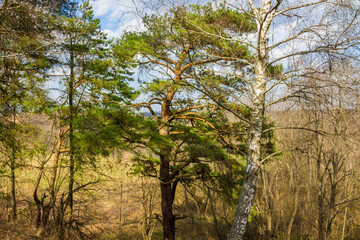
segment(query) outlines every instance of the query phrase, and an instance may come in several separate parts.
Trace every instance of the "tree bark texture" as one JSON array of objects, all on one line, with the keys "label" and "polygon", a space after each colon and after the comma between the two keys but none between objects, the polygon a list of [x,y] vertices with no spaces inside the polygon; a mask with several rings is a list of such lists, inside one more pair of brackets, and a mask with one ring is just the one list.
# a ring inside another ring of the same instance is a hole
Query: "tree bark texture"
[{"label": "tree bark texture", "polygon": [[161,157],[161,162],[160,177],[162,181],[160,184],[161,188],[161,204],[162,212],[163,234],[163,239],[166,240],[174,240],[175,238],[175,217],[174,217],[172,208],[173,202],[172,190],[171,185],[172,185],[169,181],[169,161],[166,156],[162,156],[164,157]]},{"label": "tree bark texture", "polygon": [[[262,125],[262,114],[258,112],[261,109],[257,109],[257,111],[252,113],[253,117],[257,117],[258,119],[251,128],[250,142],[247,157],[247,164],[245,173],[244,178],[244,182],[242,190],[237,207],[233,224],[229,235],[227,240],[232,240],[243,239],[252,203],[255,194],[257,178],[258,178],[258,173],[260,154],[260,141]],[[258,114],[261,116],[256,116]]]},{"label": "tree bark texture", "polygon": [[[170,176],[170,158],[171,150],[169,146],[163,145],[165,146],[161,146],[160,163],[160,173],[161,203],[162,214],[163,234],[163,240],[175,240],[175,217],[172,208],[173,204],[174,194],[172,190],[172,186]],[[170,109],[171,103],[176,91],[174,89],[170,88],[162,105],[161,114],[162,125],[163,124],[159,130],[159,134],[162,136],[169,136],[169,129],[168,122],[171,113]]]},{"label": "tree bark texture", "polygon": [[244,236],[253,199],[255,194],[258,175],[258,171],[260,163],[260,157],[261,137],[263,130],[263,121],[265,105],[266,80],[267,74],[268,44],[268,34],[269,28],[274,16],[274,10],[271,10],[271,0],[262,0],[262,5],[259,10],[255,8],[251,9],[255,12],[255,19],[257,27],[257,48],[254,80],[252,84],[252,91],[253,95],[252,100],[253,104],[251,113],[249,141],[248,149],[246,154],[247,160],[247,164],[244,177],[244,182],[237,207],[233,224],[228,236],[228,240],[241,240]]}]

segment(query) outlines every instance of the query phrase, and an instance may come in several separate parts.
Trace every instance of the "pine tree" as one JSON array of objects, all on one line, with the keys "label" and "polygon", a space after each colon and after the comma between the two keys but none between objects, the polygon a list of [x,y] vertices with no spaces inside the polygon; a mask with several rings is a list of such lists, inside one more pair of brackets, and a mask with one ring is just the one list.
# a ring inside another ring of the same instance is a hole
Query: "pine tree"
[{"label": "pine tree", "polygon": [[[161,16],[153,15],[144,17],[143,21],[146,28],[145,32],[128,32],[115,44],[115,51],[120,62],[130,58],[135,59],[135,63],[154,74],[160,72],[153,80],[145,82],[143,90],[149,100],[130,106],[148,109],[153,120],[147,119],[137,120],[143,124],[135,125],[133,129],[139,134],[132,137],[129,132],[128,141],[136,146],[143,145],[152,152],[145,154],[138,153],[136,158],[137,166],[136,171],[156,178],[160,181],[163,234],[163,239],[175,239],[175,222],[179,217],[173,213],[173,206],[176,190],[179,183],[186,184],[197,178],[206,178],[210,176],[211,166],[208,162],[217,163],[231,161],[229,157],[220,147],[216,140],[217,138],[228,139],[225,135],[220,135],[227,123],[220,125],[215,113],[216,111],[213,103],[199,92],[195,91],[191,84],[196,78],[196,68],[210,68],[220,62],[231,59],[231,54],[236,53],[246,58],[248,54],[247,48],[236,44],[230,47],[227,42],[195,32],[194,22],[215,33],[221,30],[216,18],[223,18],[221,13],[213,11],[211,5],[190,7],[180,6],[173,9]],[[154,109],[155,104],[161,108],[158,115]],[[228,52],[230,48],[233,52]]]},{"label": "pine tree", "polygon": [[[132,90],[127,84],[127,72],[124,65],[113,63],[109,46],[110,42],[100,28],[99,20],[94,17],[92,9],[87,0],[81,6],[74,2],[68,2],[62,6],[61,13],[56,20],[57,32],[57,43],[52,47],[52,52],[58,52],[58,55],[52,55],[55,62],[54,66],[64,70],[52,80],[58,79],[62,84],[59,89],[63,94],[51,104],[47,111],[54,120],[57,131],[50,181],[49,192],[50,199],[45,202],[37,196],[39,181],[35,189],[34,199],[42,209],[40,226],[39,233],[43,234],[49,231],[48,222],[51,213],[59,199],[59,188],[57,180],[62,168],[60,159],[66,160],[69,172],[68,185],[68,190],[63,193],[60,199],[58,209],[54,218],[57,225],[57,231],[59,239],[64,239],[65,223],[69,228],[69,233],[71,237],[71,228],[74,216],[74,193],[91,183],[75,185],[76,172],[80,170],[86,159],[94,159],[96,155],[107,154],[107,150],[97,151],[89,147],[101,149],[95,144],[103,139],[89,138],[91,134],[97,132],[101,137],[104,131],[109,133],[107,126],[102,123],[107,107],[101,103],[105,93],[114,92],[118,93],[119,98],[128,99],[132,94]],[[84,126],[84,122],[90,118],[93,122]],[[113,140],[109,140],[101,142],[107,144]]]},{"label": "pine tree", "polygon": [[22,143],[18,135],[26,128],[22,123],[19,117],[26,111],[31,111],[35,109],[35,104],[45,98],[45,93],[42,89],[42,85],[45,81],[41,73],[50,67],[50,60],[46,57],[45,52],[48,42],[51,41],[50,31],[53,9],[45,5],[36,4],[32,1],[22,1],[4,0],[0,7],[0,21],[1,31],[0,44],[2,47],[0,52],[1,56],[0,64],[1,68],[0,73],[0,147],[7,150],[3,152],[9,152],[8,157],[10,169],[11,180],[12,218],[15,220],[17,216],[16,195],[15,182],[16,182],[15,171],[19,165],[20,152],[25,147],[21,147]]}]

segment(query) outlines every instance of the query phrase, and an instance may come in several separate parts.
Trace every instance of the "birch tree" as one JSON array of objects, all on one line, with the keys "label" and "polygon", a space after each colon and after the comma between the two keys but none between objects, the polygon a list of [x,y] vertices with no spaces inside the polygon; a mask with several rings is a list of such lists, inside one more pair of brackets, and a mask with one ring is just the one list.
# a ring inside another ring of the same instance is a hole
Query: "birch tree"
[{"label": "birch tree", "polygon": [[[243,186],[233,224],[228,239],[243,239],[256,188],[259,166],[264,160],[261,155],[261,135],[268,130],[264,130],[264,116],[267,109],[274,105],[293,98],[306,97],[307,86],[303,86],[302,91],[294,92],[289,91],[299,78],[316,73],[328,55],[337,55],[348,56],[350,49],[358,43],[358,31],[355,27],[359,19],[359,13],[349,1],[337,5],[335,1],[320,0],[306,1],[264,0],[258,1],[252,0],[222,1],[227,7],[248,15],[254,20],[256,27],[254,33],[245,35],[238,31],[231,30],[231,38],[220,34],[214,34],[198,26],[197,31],[210,36],[242,44],[248,46],[253,55],[252,60],[233,56],[240,64],[246,63],[247,66],[240,76],[247,84],[246,89],[233,89],[234,96],[244,105],[249,106],[251,118],[248,122],[249,128],[248,136],[247,163]],[[272,74],[271,70],[277,66],[281,68],[282,74]],[[304,68],[296,68],[298,62],[306,63]],[[245,120],[239,117],[240,122]],[[240,74],[236,70],[235,75]],[[270,98],[271,94],[276,97]]]}]

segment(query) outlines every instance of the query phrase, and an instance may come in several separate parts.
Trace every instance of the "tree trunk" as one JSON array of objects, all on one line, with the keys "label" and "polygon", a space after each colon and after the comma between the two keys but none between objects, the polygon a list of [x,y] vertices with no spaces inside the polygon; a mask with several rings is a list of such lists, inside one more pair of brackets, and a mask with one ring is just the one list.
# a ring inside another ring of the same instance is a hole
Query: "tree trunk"
[{"label": "tree trunk", "polygon": [[[346,228],[347,218],[348,206],[346,206],[344,214],[343,224],[342,229],[342,236],[341,240],[344,240],[346,235]],[[348,178],[345,185],[346,186],[348,186],[349,198],[350,199],[352,199],[352,195],[353,183],[351,180],[350,182]],[[352,169],[352,164],[350,161],[350,164],[349,169]]]},{"label": "tree trunk", "polygon": [[243,239],[253,198],[255,194],[258,175],[258,170],[260,163],[261,136],[263,132],[263,121],[265,105],[266,82],[267,72],[268,46],[268,34],[269,28],[274,16],[275,9],[271,10],[272,0],[262,0],[262,4],[260,10],[252,6],[252,10],[256,13],[255,19],[257,27],[257,51],[255,67],[255,76],[254,81],[252,84],[252,102],[253,104],[251,113],[250,126],[249,143],[246,156],[247,158],[247,164],[244,177],[244,181],[236,212],[234,221],[227,240],[239,240]]},{"label": "tree trunk", "polygon": [[273,231],[272,232],[273,227],[272,214],[272,201],[271,196],[270,179],[266,164],[265,166],[264,164],[263,167],[260,169],[262,182],[263,182],[262,189],[262,193],[264,200],[264,210],[263,210],[266,215],[266,223],[267,227],[265,232],[266,236],[271,236]]},{"label": "tree trunk", "polygon": [[12,215],[12,219],[15,221],[17,218],[17,210],[16,191],[16,181],[15,177],[16,161],[16,145],[15,147],[16,141],[15,135],[16,123],[16,114],[15,107],[14,105],[13,114],[13,123],[12,136],[10,164],[11,174],[11,197]]},{"label": "tree trunk", "polygon": [[37,211],[36,222],[36,229],[39,229],[41,223],[42,209],[42,204],[43,202],[38,198],[37,193],[38,187],[39,187],[42,176],[43,171],[42,173],[43,164],[41,168],[36,182],[35,189],[33,194],[33,198],[36,204]]},{"label": "tree trunk", "polygon": [[50,185],[50,191],[51,201],[55,201],[56,197],[55,188],[56,177],[57,177],[58,164],[60,156],[60,152],[62,144],[62,142],[66,129],[63,134],[62,131],[60,120],[58,120],[58,129],[57,142],[55,147],[54,160],[52,169],[52,173]]},{"label": "tree trunk", "polygon": [[[170,158],[169,160],[170,151],[167,146],[163,146],[161,150],[160,161],[161,161],[160,168],[160,174],[161,202],[162,218],[163,230],[163,240],[175,240],[175,219],[172,208],[174,197],[175,192],[173,192],[172,185],[170,179]],[[169,127],[165,126],[160,129],[160,135],[168,135],[168,128]]]},{"label": "tree trunk", "polygon": [[329,214],[327,223],[326,234],[326,239],[331,239],[332,228],[332,224],[335,217],[336,199],[338,192],[337,188],[338,180],[339,167],[338,166],[339,161],[338,158],[337,153],[333,153],[335,154],[332,154],[332,162],[333,170],[332,168],[333,174],[332,172],[333,178],[332,176],[331,186],[329,210]]},{"label": "tree trunk", "polygon": [[73,43],[71,38],[70,40],[70,76],[68,89],[69,91],[69,113],[70,117],[69,124],[70,129],[69,132],[69,146],[70,150],[69,155],[69,209],[70,207],[69,216],[69,237],[71,240],[71,229],[73,214],[73,196],[74,174],[74,133],[73,129],[74,113],[74,108],[73,104],[74,96],[74,74],[75,62],[74,64],[75,59],[72,47]]},{"label": "tree trunk", "polygon": [[[175,219],[172,208],[174,197],[175,192],[173,192],[172,185],[170,179],[170,161],[169,157],[170,153],[170,150],[168,146],[162,146],[161,150],[160,161],[161,161],[160,168],[160,174],[161,202],[162,217],[163,231],[163,240],[175,240]],[[169,111],[164,111],[164,107],[162,113],[162,118],[165,124],[159,131],[160,135],[165,136],[169,134],[169,130],[167,125],[167,121],[169,117]],[[169,109],[170,104],[166,103],[164,105],[165,109]]]},{"label": "tree trunk", "polygon": [[318,199],[318,239],[321,240],[325,240],[325,230],[324,226],[325,220],[325,209],[324,202],[325,192],[323,180],[323,176],[321,174],[321,150],[320,148],[317,159],[317,171],[319,188]]},{"label": "tree trunk", "polygon": [[[244,182],[241,194],[239,200],[235,215],[235,218],[229,235],[227,240],[234,240],[243,239],[247,224],[251,206],[255,193],[258,174],[259,161],[260,155],[260,141],[262,125],[262,114],[260,114],[261,121],[256,121],[251,128],[251,138],[248,151],[247,158],[247,165],[244,177]],[[253,112],[253,116],[258,118],[256,113]]]},{"label": "tree trunk", "polygon": [[297,155],[294,156],[294,160],[295,160],[292,167],[290,167],[290,164],[286,164],[289,171],[290,176],[289,185],[290,189],[293,189],[293,210],[291,213],[289,221],[287,228],[287,240],[291,240],[291,234],[293,225],[297,212],[298,208],[298,204],[300,188],[299,184],[301,181],[299,178],[297,170],[299,167],[298,163],[301,163],[302,161],[301,153],[297,153],[299,154],[299,157],[297,161]]},{"label": "tree trunk", "polygon": [[258,75],[258,80],[255,84],[254,89],[255,100],[254,98],[254,108],[252,112],[252,121],[250,129],[250,141],[247,154],[247,164],[244,177],[244,181],[236,212],[234,221],[229,235],[227,240],[243,239],[253,199],[255,194],[258,175],[258,170],[260,163],[260,156],[261,138],[263,125],[264,105],[265,70],[264,65],[258,67],[257,72],[259,73],[263,72],[264,75]]},{"label": "tree trunk", "polygon": [[166,240],[174,240],[175,238],[175,218],[173,214],[172,208],[173,200],[171,184],[169,180],[169,160],[167,156],[162,156],[161,158],[161,162],[160,177],[162,182],[160,183],[161,189],[161,204],[162,212],[163,234],[163,239]]},{"label": "tree trunk", "polygon": [[255,193],[257,180],[258,176],[258,170],[260,163],[260,156],[261,138],[263,125],[264,107],[264,91],[262,91],[265,86],[263,83],[265,79],[265,76],[259,85],[259,83],[257,83],[254,90],[255,90],[254,108],[252,112],[252,121],[250,129],[250,141],[247,154],[247,164],[244,177],[244,181],[236,212],[235,217],[228,239],[233,240],[243,239],[247,223],[250,210]]},{"label": "tree trunk", "polygon": [[[163,240],[175,240],[175,217],[172,208],[176,190],[177,182],[171,183],[170,174],[170,161],[171,147],[165,144],[160,147],[160,173],[161,203],[162,214],[163,234]],[[169,127],[168,122],[170,118],[171,114],[170,106],[176,92],[175,88],[171,87],[167,93],[163,103],[161,107],[161,115],[162,125],[159,130],[159,134],[162,136],[169,136]],[[182,60],[180,58],[175,66],[176,70],[174,81],[176,83],[180,82]]]},{"label": "tree trunk", "polygon": [[12,219],[15,220],[17,219],[17,210],[16,193],[16,189],[15,172],[15,161],[14,156],[12,156],[11,163],[11,197],[12,215]]},{"label": "tree trunk", "polygon": [[[56,217],[56,222],[58,230],[57,231],[58,236],[58,240],[63,240],[65,236],[64,221],[64,214],[66,210],[66,206],[67,204],[65,200],[64,202],[64,198],[65,194],[63,192],[62,198],[61,196],[60,203],[58,213]],[[69,236],[69,239],[71,239],[71,236]]]},{"label": "tree trunk", "polygon": [[291,238],[291,234],[292,228],[297,212],[298,206],[299,190],[299,186],[293,186],[297,189],[295,189],[294,200],[294,207],[292,212],[290,218],[287,230],[287,240],[290,240]]},{"label": "tree trunk", "polygon": [[55,147],[54,161],[54,165],[52,167],[52,172],[50,184],[49,189],[50,193],[50,197],[49,202],[45,205],[44,201],[47,196],[44,194],[41,199],[40,201],[37,196],[37,191],[42,175],[42,171],[39,175],[37,184],[34,193],[34,200],[36,203],[38,210],[38,217],[36,225],[38,229],[38,231],[37,235],[43,235],[47,230],[47,225],[50,215],[51,210],[54,208],[56,201],[56,195],[55,184],[57,175],[59,156],[60,158],[60,153],[62,142],[63,134],[61,131],[61,126],[59,122],[58,137],[58,141]]}]

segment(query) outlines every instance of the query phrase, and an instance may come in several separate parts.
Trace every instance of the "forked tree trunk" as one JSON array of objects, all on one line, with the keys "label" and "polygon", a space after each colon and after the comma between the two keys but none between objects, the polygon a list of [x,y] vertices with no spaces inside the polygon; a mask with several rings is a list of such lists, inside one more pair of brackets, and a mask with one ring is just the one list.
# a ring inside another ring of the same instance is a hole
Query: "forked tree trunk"
[{"label": "forked tree trunk", "polygon": [[[163,240],[175,240],[175,217],[173,213],[173,203],[175,195],[177,183],[175,181],[172,185],[170,177],[170,158],[171,150],[169,146],[164,145],[160,147],[160,173],[161,203],[162,216],[163,232]],[[171,114],[170,107],[173,99],[176,92],[176,88],[170,88],[162,105],[161,110],[161,119],[163,124],[159,130],[159,134],[162,136],[169,136],[169,129],[168,122],[170,118]],[[174,81],[176,83],[180,82],[181,70],[181,64],[183,60],[179,59],[175,66],[176,70]]]},{"label": "forked tree trunk", "polygon": [[[160,151],[161,151],[160,160],[160,174],[161,202],[162,217],[163,231],[163,240],[175,240],[175,218],[173,214],[172,207],[173,200],[171,184],[169,177],[170,175],[170,161],[169,156],[171,151],[167,145],[162,145]],[[159,130],[159,134],[162,136],[166,136],[169,135],[169,129],[167,121],[169,120],[170,116],[170,105],[174,95],[176,92],[171,89],[168,93],[166,99],[162,105],[161,114],[163,125]]]},{"label": "forked tree trunk", "polygon": [[41,201],[38,197],[37,194],[38,187],[42,176],[42,172],[41,171],[38,177],[36,187],[33,194],[34,200],[37,206],[38,215],[37,218],[36,226],[38,230],[37,235],[42,235],[49,230],[47,225],[50,216],[51,210],[53,210],[57,199],[56,186],[57,173],[58,169],[58,164],[61,152],[62,143],[64,135],[69,131],[69,127],[62,131],[61,125],[59,120],[58,125],[58,129],[57,142],[55,148],[55,152],[53,157],[54,161],[53,163],[50,184],[49,188],[50,196],[49,202],[45,205],[44,201],[47,196],[45,194],[41,197]]},{"label": "forked tree trunk", "polygon": [[37,213],[35,225],[36,225],[36,229],[39,229],[41,223],[42,209],[42,205],[43,201],[42,201],[38,198],[37,193],[39,187],[43,172],[43,166],[42,164],[40,171],[39,175],[38,175],[36,183],[35,188],[33,195],[33,198],[35,202],[37,210]]}]

